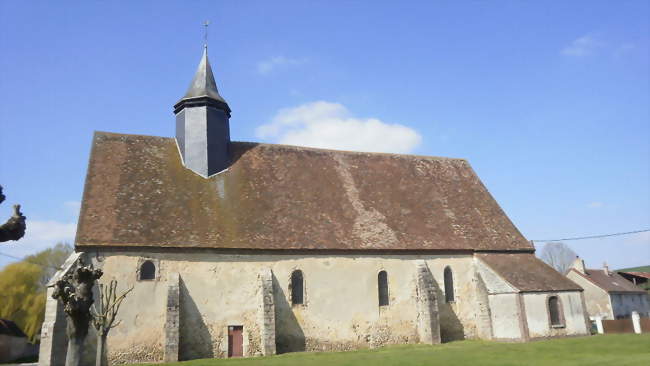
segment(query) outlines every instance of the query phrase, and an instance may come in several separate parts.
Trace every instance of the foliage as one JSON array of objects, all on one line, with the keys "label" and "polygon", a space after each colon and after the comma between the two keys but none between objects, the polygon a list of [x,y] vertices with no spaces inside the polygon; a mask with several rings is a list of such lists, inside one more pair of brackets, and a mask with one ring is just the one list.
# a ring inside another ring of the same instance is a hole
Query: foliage
[{"label": "foliage", "polygon": [[650,265],[646,265],[646,266],[635,267],[619,269],[615,270],[618,272],[650,272]]},{"label": "foliage", "polygon": [[7,265],[0,273],[0,317],[14,321],[28,337],[31,342],[36,341],[44,318],[46,289],[46,284],[56,271],[56,268],[60,267],[73,249],[69,244],[60,243],[52,247],[26,258],[22,261]]},{"label": "foliage", "polygon": [[507,343],[473,340],[452,342],[439,345],[412,345],[390,346],[378,349],[347,352],[291,353],[275,356],[238,359],[206,359],[187,361],[180,363],[155,364],[155,366],[175,365],[192,366],[247,366],[262,365],[266,366],[321,365],[335,366],[352,365],[411,366],[419,365],[480,365],[493,366],[548,365],[554,366],[589,365],[646,365],[650,357],[650,334],[614,334],[571,338],[564,338],[524,343]]},{"label": "foliage", "polygon": [[562,274],[566,274],[577,257],[577,254],[572,249],[562,242],[551,242],[545,244],[540,253],[540,259],[542,260]]}]

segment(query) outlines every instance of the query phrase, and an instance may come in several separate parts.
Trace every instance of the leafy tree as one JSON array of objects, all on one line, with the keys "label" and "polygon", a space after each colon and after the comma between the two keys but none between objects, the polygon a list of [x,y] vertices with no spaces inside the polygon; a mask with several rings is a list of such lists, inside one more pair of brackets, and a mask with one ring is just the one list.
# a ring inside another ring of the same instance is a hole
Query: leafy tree
[{"label": "leafy tree", "polygon": [[7,265],[0,273],[0,318],[12,319],[25,333],[31,342],[36,341],[40,331],[44,317],[46,294],[46,284],[55,273],[72,251],[72,247],[65,243],[58,243],[53,247],[27,257],[21,261]]},{"label": "leafy tree", "polygon": [[548,264],[562,274],[566,274],[575,260],[577,255],[572,249],[562,242],[551,242],[545,244],[540,253],[540,259]]}]

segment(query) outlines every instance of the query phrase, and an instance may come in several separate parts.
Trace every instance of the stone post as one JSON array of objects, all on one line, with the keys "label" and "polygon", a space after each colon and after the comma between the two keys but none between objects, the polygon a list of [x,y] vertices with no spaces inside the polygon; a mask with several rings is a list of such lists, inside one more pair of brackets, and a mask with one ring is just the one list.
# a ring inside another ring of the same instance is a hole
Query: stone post
[{"label": "stone post", "polygon": [[275,331],[275,313],[273,287],[273,274],[271,269],[263,269],[259,275],[260,285],[260,306],[259,313],[260,317],[259,321],[260,325],[262,352],[264,356],[276,354]]},{"label": "stone post", "polygon": [[594,318],[596,324],[597,330],[598,335],[599,334],[604,334],[604,330],[601,316],[597,316],[595,317]]},{"label": "stone post", "polygon": [[435,295],[436,291],[436,286],[432,274],[424,261],[417,261],[416,279],[418,331],[421,343],[432,344],[440,343],[440,329],[438,307],[437,299]]},{"label": "stone post", "polygon": [[642,332],[641,330],[640,317],[639,313],[637,311],[633,311],[631,314],[631,318],[633,325],[634,332],[637,334],[641,334]]},{"label": "stone post", "polygon": [[178,362],[179,358],[179,350],[180,302],[180,275],[177,273],[171,273],[168,279],[168,290],[165,319],[164,332],[164,362]]}]

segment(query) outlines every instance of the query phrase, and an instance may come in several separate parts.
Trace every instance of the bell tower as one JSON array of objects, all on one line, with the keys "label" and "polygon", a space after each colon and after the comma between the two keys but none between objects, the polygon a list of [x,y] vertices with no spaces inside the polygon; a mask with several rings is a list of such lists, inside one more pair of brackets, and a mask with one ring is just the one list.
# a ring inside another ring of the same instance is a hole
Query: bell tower
[{"label": "bell tower", "polygon": [[176,117],[176,139],[182,158],[184,166],[205,178],[227,169],[230,163],[230,137],[229,120],[231,111],[227,103],[219,94],[208,58],[206,45],[196,73],[185,95],[174,106],[174,113]]}]

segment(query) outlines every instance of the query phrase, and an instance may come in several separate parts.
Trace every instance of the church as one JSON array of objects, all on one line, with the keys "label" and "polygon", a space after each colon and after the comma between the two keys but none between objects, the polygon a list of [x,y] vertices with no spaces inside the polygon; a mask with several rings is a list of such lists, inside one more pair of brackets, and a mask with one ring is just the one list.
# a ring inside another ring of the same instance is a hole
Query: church
[{"label": "church", "polygon": [[[519,232],[464,159],[395,154],[340,151],[272,144],[231,141],[229,123],[231,108],[217,89],[206,47],[187,93],[174,106],[176,137],[164,137],[98,132],[94,133],[73,255],[62,271],[69,271],[79,257],[105,272],[100,281],[118,280],[118,291],[133,287],[116,316],[122,323],[109,333],[106,348],[110,364],[267,355],[286,352],[346,350],[410,343],[432,344],[464,339],[515,341],[590,334],[583,289],[536,258],[533,245]],[[65,357],[65,318],[60,304],[48,296],[41,348],[41,365],[60,365]]]}]

